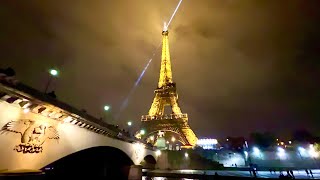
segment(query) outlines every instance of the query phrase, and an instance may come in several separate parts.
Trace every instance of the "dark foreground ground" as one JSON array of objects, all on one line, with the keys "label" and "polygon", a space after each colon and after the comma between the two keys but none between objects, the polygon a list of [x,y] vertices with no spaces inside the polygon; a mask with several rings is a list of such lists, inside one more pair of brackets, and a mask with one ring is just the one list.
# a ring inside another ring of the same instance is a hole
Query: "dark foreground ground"
[{"label": "dark foreground ground", "polygon": [[[268,171],[258,171],[256,179],[247,171],[238,171],[214,170],[210,171],[194,170],[173,170],[169,171],[165,170],[158,170],[148,171],[144,170],[142,180],[214,180],[218,179],[233,180],[259,179],[279,179],[280,172],[272,173]],[[44,173],[33,174],[24,173],[20,174],[0,174],[0,180],[33,180],[64,179],[67,177],[63,176],[49,176]],[[294,170],[295,179],[320,179],[320,169],[313,169],[313,178],[311,175],[307,175],[304,170]],[[87,179],[102,179],[119,180],[112,177],[97,177],[93,174],[87,177],[81,176],[81,172],[78,174],[73,176],[72,179],[78,178]],[[282,173],[285,175],[288,173],[284,172]],[[216,172],[219,175],[215,175]],[[288,179],[287,177],[283,179]],[[69,175],[67,178],[69,179]]]},{"label": "dark foreground ground", "polygon": [[[254,179],[253,175],[248,171],[239,171],[217,170],[208,171],[196,170],[174,170],[170,171],[158,170],[154,170],[152,171],[145,171],[144,170],[143,175],[148,177],[165,177],[179,179],[185,178],[192,179],[227,179],[234,180],[238,179],[242,180],[247,179]],[[308,176],[304,170],[294,170],[293,173],[295,177],[295,179],[320,179],[320,169],[313,169],[312,171],[313,173],[313,177],[309,174]],[[274,172],[270,173],[269,171],[258,171],[257,174],[257,178],[255,179],[279,179],[280,172],[279,171],[275,173]],[[287,173],[283,171],[283,175],[287,176]],[[218,176],[214,174],[217,172]],[[146,180],[148,179],[147,177]]]}]

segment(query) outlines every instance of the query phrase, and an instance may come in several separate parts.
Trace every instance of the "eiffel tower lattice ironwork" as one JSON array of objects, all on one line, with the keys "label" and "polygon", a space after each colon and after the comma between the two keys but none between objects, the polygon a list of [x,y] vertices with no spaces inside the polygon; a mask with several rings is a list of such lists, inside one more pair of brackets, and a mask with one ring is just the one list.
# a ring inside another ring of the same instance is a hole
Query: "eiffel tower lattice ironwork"
[{"label": "eiffel tower lattice ironwork", "polygon": [[[188,114],[182,113],[178,103],[178,94],[176,88],[176,83],[173,82],[170,55],[169,48],[168,29],[165,23],[162,33],[162,49],[161,64],[159,80],[158,85],[155,91],[154,90],[155,95],[150,109],[148,115],[143,115],[141,119],[141,126],[146,132],[143,138],[147,138],[156,133],[160,131],[165,132],[169,132],[174,133],[175,137],[177,137],[177,141],[181,143],[183,147],[192,147],[196,144],[197,140],[196,136],[190,127],[188,123]],[[172,112],[171,114],[165,114],[164,110],[166,106],[171,106]]]}]

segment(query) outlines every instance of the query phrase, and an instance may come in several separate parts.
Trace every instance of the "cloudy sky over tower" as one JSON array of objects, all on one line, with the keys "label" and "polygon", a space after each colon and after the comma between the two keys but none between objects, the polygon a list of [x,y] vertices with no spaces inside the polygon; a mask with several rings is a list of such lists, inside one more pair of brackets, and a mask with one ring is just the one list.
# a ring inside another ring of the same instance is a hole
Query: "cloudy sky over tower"
[{"label": "cloudy sky over tower", "polygon": [[[177,85],[182,111],[189,114],[190,125],[198,136],[222,137],[229,135],[246,135],[251,132],[268,130],[283,134],[302,127],[314,131],[319,128],[320,80],[320,0],[240,0],[184,0],[169,28],[170,47],[174,81]],[[60,70],[60,76],[51,84],[59,99],[98,117],[102,116],[104,104],[111,104],[112,113],[116,113],[160,41],[163,22],[168,21],[179,0],[126,0],[108,1],[104,0],[86,1],[16,1],[4,0],[0,7],[0,42],[1,54],[0,67],[4,68],[10,66],[15,69],[19,80],[40,90],[44,90],[48,75],[47,70],[54,66]],[[156,87],[159,74],[160,54],[159,50],[134,93],[129,100],[128,106],[116,123],[123,124],[129,119],[138,125],[141,115],[147,114],[153,99],[153,91]]]}]

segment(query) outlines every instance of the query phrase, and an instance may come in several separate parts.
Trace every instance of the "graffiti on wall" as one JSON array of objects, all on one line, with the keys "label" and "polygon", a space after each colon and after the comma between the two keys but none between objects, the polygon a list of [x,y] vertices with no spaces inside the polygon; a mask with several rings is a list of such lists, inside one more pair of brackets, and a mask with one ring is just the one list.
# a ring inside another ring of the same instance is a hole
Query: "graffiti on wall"
[{"label": "graffiti on wall", "polygon": [[57,130],[54,126],[48,124],[41,121],[36,121],[28,119],[21,119],[16,121],[11,121],[7,123],[1,128],[0,133],[0,134],[13,133],[17,133],[21,135],[21,143],[15,146],[14,149],[15,151],[23,153],[41,153],[43,150],[42,144],[48,139],[52,139],[59,140],[59,134]]}]

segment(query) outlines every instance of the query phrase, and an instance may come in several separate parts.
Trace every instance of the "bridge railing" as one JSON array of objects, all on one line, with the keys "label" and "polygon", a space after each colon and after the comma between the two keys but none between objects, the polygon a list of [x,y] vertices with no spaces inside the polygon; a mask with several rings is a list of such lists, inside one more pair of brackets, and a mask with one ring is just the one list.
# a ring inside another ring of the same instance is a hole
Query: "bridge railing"
[{"label": "bridge railing", "polygon": [[183,119],[188,118],[188,116],[185,112],[184,114],[173,114],[160,116],[156,116],[144,115],[141,117],[141,121],[159,120],[175,119]]},{"label": "bridge railing", "polygon": [[34,98],[40,101],[48,103],[68,112],[71,114],[74,114],[80,117],[77,120],[104,130],[108,132],[108,136],[112,138],[119,139],[130,143],[139,141],[134,136],[129,134],[123,130],[120,129],[114,125],[105,122],[101,119],[98,119],[88,114],[87,113],[77,109],[61,101],[35,89],[19,82],[15,80],[14,82],[12,79],[8,80],[2,76],[0,76],[0,83],[7,89],[12,93],[18,96],[24,96],[25,99]]}]

